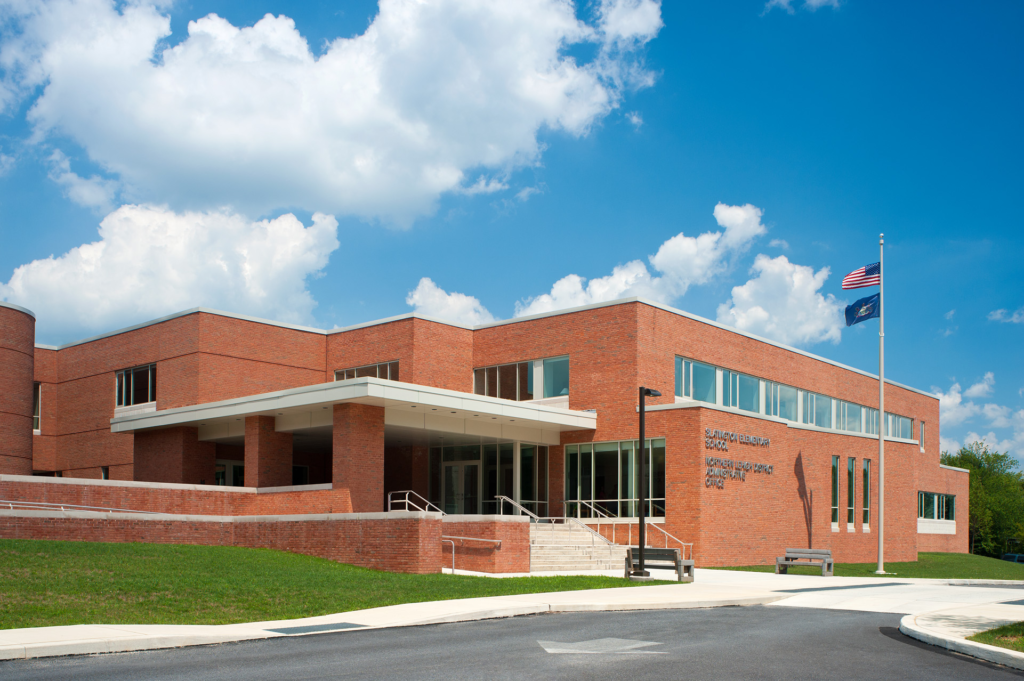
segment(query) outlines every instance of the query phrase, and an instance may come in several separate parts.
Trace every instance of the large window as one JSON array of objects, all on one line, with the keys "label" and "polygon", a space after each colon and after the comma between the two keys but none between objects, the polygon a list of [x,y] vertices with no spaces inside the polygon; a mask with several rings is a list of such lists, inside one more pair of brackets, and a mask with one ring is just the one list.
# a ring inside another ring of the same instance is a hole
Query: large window
[{"label": "large window", "polygon": [[862,416],[863,408],[859,405],[847,402],[837,400],[837,428],[846,431],[859,433],[863,431]]},{"label": "large window", "polygon": [[522,401],[534,399],[534,379],[532,362],[521,362],[474,369],[474,394],[483,395],[505,399]]},{"label": "large window", "polygon": [[385,362],[347,369],[335,370],[335,380],[338,381],[356,378],[367,377],[386,379],[394,381],[399,381],[399,361],[395,361]]},{"label": "large window", "polygon": [[716,368],[713,366],[676,357],[676,396],[685,397],[713,404],[717,402],[716,378]]},{"label": "large window", "polygon": [[797,421],[798,409],[798,390],[792,387],[772,382],[766,382],[766,412],[770,415],[792,421]]},{"label": "large window", "polygon": [[905,439],[913,439],[913,422],[910,418],[886,412],[886,429],[885,436]]},{"label": "large window", "polygon": [[870,459],[863,459],[862,502],[862,508],[863,512],[862,519],[863,526],[868,526],[870,519]]},{"label": "large window", "polygon": [[812,424],[822,428],[832,428],[832,398],[822,395],[809,392],[804,392],[803,417],[803,423]]},{"label": "large window", "polygon": [[832,456],[831,501],[831,522],[838,525],[839,519],[839,456]]},{"label": "large window", "polygon": [[156,401],[156,364],[142,366],[118,371],[116,375],[116,407],[124,407],[147,403]]},{"label": "large window", "polygon": [[[619,441],[565,446],[565,514],[574,517],[594,518],[609,517],[637,517],[639,513],[639,446],[637,441]],[[665,517],[665,440],[661,438],[647,440],[647,464],[645,468],[646,503],[645,512],[646,516]]]},{"label": "large window", "polygon": [[41,383],[35,382],[33,389],[33,431],[40,431],[41,399]]},{"label": "large window", "polygon": [[569,356],[562,357],[543,360],[543,368],[544,398],[563,396],[568,396],[570,389],[569,370],[570,372]]},{"label": "large window", "polygon": [[723,374],[723,405],[757,413],[760,413],[760,379],[726,370]]},{"label": "large window", "polygon": [[955,495],[949,495],[937,493],[923,492],[919,492],[918,514],[918,518],[926,519],[947,520],[955,520]]},{"label": "large window", "polygon": [[865,407],[863,409],[865,415],[864,420],[865,426],[864,430],[865,434],[878,435],[878,410],[873,408]]}]

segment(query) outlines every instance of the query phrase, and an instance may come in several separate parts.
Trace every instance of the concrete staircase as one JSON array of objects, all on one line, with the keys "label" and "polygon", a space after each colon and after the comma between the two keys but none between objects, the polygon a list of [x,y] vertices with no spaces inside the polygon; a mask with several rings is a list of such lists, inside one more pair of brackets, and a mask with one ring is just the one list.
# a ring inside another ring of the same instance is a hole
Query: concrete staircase
[{"label": "concrete staircase", "polygon": [[562,524],[531,523],[531,572],[565,571],[574,570],[623,570],[627,547],[618,545],[608,545],[599,539],[592,539],[592,535],[576,525]]}]

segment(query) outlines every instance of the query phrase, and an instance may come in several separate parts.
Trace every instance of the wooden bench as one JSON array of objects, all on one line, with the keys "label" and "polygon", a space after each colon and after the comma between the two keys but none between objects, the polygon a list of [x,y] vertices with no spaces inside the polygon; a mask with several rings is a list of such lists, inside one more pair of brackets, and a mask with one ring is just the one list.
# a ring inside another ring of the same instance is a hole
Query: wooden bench
[{"label": "wooden bench", "polygon": [[784,557],[777,557],[775,574],[787,574],[788,566],[821,566],[822,576],[833,576],[833,562],[830,549],[810,549],[788,548]]},{"label": "wooden bench", "polygon": [[[694,582],[694,560],[682,560],[680,556],[680,550],[676,548],[645,548],[645,568],[674,569],[677,573],[678,582]],[[639,548],[630,547],[625,557],[625,578],[629,577],[631,570],[639,567]]]}]

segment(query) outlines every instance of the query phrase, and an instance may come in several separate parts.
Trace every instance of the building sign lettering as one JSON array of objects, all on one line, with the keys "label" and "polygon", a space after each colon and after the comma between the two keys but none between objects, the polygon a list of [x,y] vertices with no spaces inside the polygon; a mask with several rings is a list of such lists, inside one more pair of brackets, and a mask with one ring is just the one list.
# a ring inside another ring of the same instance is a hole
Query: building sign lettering
[{"label": "building sign lettering", "polygon": [[[737,479],[744,482],[748,473],[771,475],[773,471],[773,465],[743,461],[736,461],[719,457],[705,456],[706,467],[705,486],[723,489],[726,479]],[[729,443],[734,443],[757,447],[769,447],[770,439],[750,435],[707,428],[705,432],[705,448],[720,451],[728,451]]]}]

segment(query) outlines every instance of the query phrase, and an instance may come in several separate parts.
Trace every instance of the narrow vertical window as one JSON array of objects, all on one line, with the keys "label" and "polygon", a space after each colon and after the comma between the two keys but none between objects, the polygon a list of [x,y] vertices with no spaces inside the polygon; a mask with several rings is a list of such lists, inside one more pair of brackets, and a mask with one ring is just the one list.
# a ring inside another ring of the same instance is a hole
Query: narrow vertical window
[{"label": "narrow vertical window", "polygon": [[919,436],[920,450],[922,453],[925,452],[925,422],[921,421],[919,429]]},{"label": "narrow vertical window", "polygon": [[101,479],[104,480],[109,480],[109,467],[105,466],[104,466],[102,467],[101,468]]},{"label": "narrow vertical window", "polygon": [[33,396],[33,431],[40,431],[41,397],[41,384],[37,382],[34,383]]},{"label": "narrow vertical window", "polygon": [[675,396],[680,397],[684,396],[683,387],[683,368],[684,360],[680,357],[676,356],[675,359]]},{"label": "narrow vertical window", "polygon": [[831,522],[838,525],[839,519],[839,456],[832,456],[832,472],[831,517]]},{"label": "narrow vertical window", "polygon": [[847,522],[850,526],[854,524],[855,508],[854,510],[855,500],[855,458],[849,456],[848,460],[847,483]]},{"label": "narrow vertical window", "polygon": [[862,500],[863,515],[862,522],[864,526],[868,526],[870,522],[870,460],[864,458],[863,463]]}]

